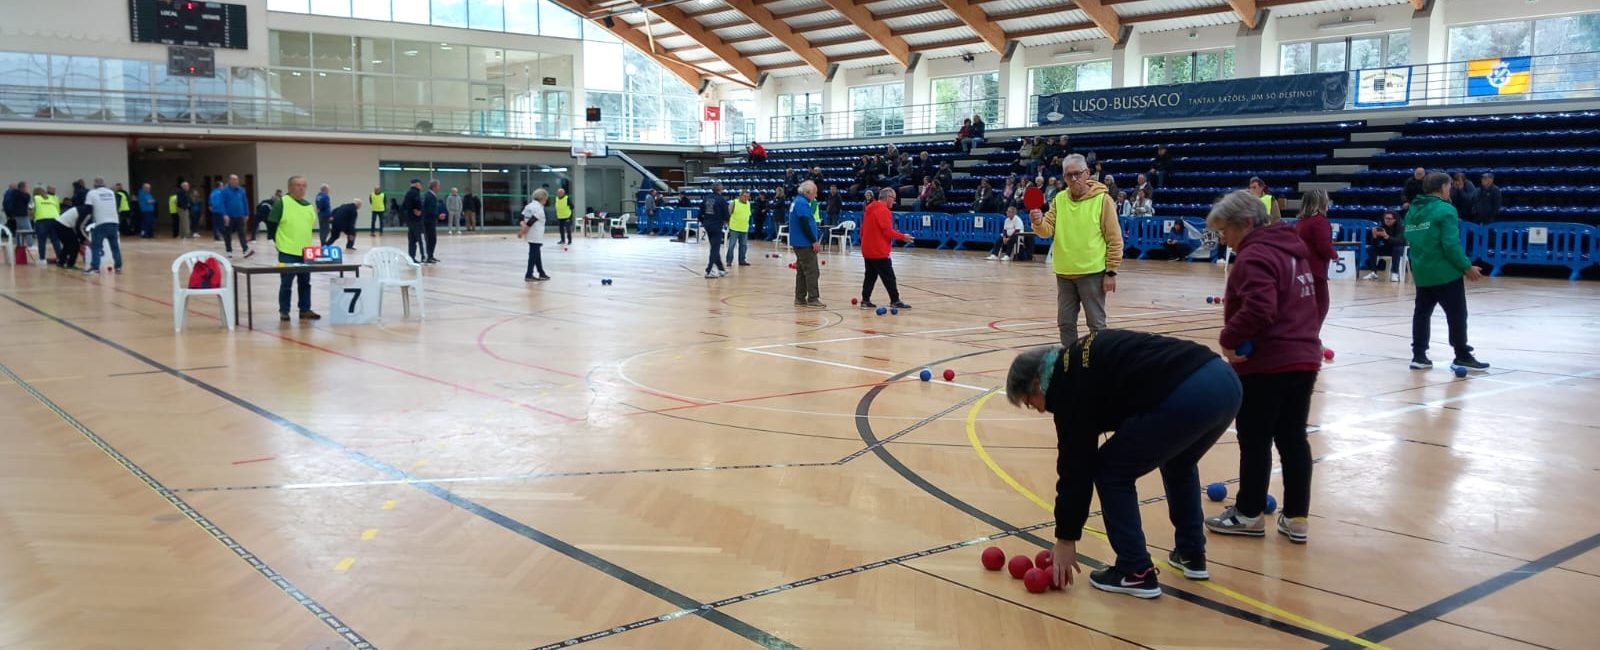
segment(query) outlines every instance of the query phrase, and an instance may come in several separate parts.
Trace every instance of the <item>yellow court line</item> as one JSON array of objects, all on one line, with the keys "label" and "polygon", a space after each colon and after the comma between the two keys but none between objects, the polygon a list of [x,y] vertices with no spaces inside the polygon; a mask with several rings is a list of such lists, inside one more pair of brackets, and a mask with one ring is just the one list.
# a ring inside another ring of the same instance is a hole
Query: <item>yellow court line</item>
[{"label": "yellow court line", "polygon": [[391,499],[385,501],[382,505],[382,510],[390,510],[395,508],[397,504],[397,500]]},{"label": "yellow court line", "polygon": [[345,557],[338,562],[334,568],[335,571],[342,572],[347,571],[355,562],[355,558],[351,557]]},{"label": "yellow court line", "polygon": [[[1220,585],[1210,580],[1195,582],[1217,593],[1276,617],[1342,640],[1375,650],[1390,650],[1384,646],[1353,635],[1333,627],[1269,604]],[[970,443],[980,458],[993,473],[1013,489],[1049,513],[1054,513],[1054,505],[1020,483],[1002,468],[985,449],[977,434],[977,417],[986,402],[998,393],[991,392],[979,398],[969,409],[966,424],[966,431]],[[1103,532],[1086,526],[1083,530],[1103,540],[1108,539]]]},{"label": "yellow court line", "polygon": [[378,532],[378,529],[374,528],[370,528],[363,531],[360,538],[364,541],[374,539]]}]

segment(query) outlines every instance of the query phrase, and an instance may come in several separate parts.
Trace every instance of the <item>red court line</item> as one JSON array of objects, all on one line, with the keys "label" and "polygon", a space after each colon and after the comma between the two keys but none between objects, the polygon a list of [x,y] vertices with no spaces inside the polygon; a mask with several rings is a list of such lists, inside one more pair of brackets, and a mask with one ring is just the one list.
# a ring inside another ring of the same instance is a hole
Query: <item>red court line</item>
[{"label": "red court line", "polygon": [[267,456],[269,457],[264,457],[244,460],[234,461],[230,464],[235,465],[240,465],[268,461],[276,459],[276,456]]},{"label": "red court line", "polygon": [[[404,375],[453,388],[486,398],[507,403],[520,408],[544,414],[570,422],[581,422],[587,419],[575,417],[485,391],[415,372],[406,369],[335,350],[284,335],[262,330],[248,330],[256,333],[275,337],[284,341],[358,362],[390,370]],[[142,299],[171,307],[172,303],[118,287],[112,286],[112,290]],[[215,316],[207,313],[190,310],[191,313],[215,320],[220,320]],[[80,277],[76,278],[85,283],[101,286],[108,286],[97,281],[93,282]]]}]

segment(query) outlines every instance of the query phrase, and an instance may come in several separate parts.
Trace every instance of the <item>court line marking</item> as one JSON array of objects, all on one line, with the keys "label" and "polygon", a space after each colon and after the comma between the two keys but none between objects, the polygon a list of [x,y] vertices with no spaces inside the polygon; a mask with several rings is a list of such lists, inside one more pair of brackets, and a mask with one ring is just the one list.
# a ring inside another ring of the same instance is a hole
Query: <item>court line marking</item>
[{"label": "court line marking", "polygon": [[[1277,617],[1350,643],[1374,650],[1389,650],[1383,646],[1363,639],[1334,627],[1261,601],[1221,585],[1212,580],[1193,581],[1201,586]],[[977,416],[987,402],[995,394],[989,393],[975,401],[970,408],[966,420],[966,431],[970,444],[984,464],[998,477],[1014,490],[1048,513],[1053,513],[1055,505],[1041,497],[1015,479],[996,462],[983,446],[977,434]],[[1108,536],[1102,531],[1086,526],[1083,530],[1103,540],[1109,541]],[[1383,443],[1387,446],[1393,443]]]},{"label": "court line marking", "polygon": [[276,586],[356,649],[365,650],[375,647],[364,637],[241,544],[158,480],[63,408],[19,376],[7,365],[0,363],[0,372],[80,434],[112,460],[120,465],[212,538],[251,566],[258,573]]},{"label": "court line marking", "polygon": [[[1247,622],[1324,644],[1335,643],[1338,639],[1317,631],[1304,628],[1171,586],[1164,586],[1164,592],[1183,601]],[[887,466],[913,485],[946,504],[996,528],[1006,530],[1015,527],[1001,519],[952,495],[909,468],[884,446],[874,450],[878,458]],[[876,441],[868,415],[871,405],[882,390],[875,388],[863,396],[857,407],[857,430],[863,441],[870,443]],[[1031,533],[1021,533],[1017,536],[1043,549],[1051,549],[1053,544]],[[936,364],[990,353],[994,351],[977,351],[939,360]],[[1078,561],[1096,569],[1104,567],[1102,562],[1081,554]]]},{"label": "court line marking", "polygon": [[[701,603],[691,597],[533,527],[437,485],[419,482],[412,485],[420,490],[631,586],[659,599],[686,609],[700,607]],[[368,454],[352,448],[239,396],[178,370],[114,341],[69,322],[8,294],[0,293],[0,297],[28,310],[51,319],[58,324],[191,385],[292,432],[343,454],[352,460],[399,479],[418,478],[405,471]],[[693,613],[722,628],[767,648],[786,650],[799,650],[797,646],[732,616],[713,610],[698,610]]]},{"label": "court line marking", "polygon": [[[1600,547],[1600,534],[1595,534],[1504,572],[1365,631],[1358,635],[1363,641],[1367,639],[1384,640],[1392,638],[1431,621],[1437,620],[1444,616],[1595,549]],[[1337,644],[1329,644],[1326,649],[1331,650],[1348,648],[1351,641]]]},{"label": "court line marking", "polygon": [[[820,364],[874,374],[889,376],[897,374],[893,372],[825,360],[747,348],[738,348],[739,351],[798,361]],[[952,386],[975,391],[986,392],[991,390],[990,388],[953,382],[940,382],[940,385]]]},{"label": "court line marking", "polygon": [[1079,622],[1055,613],[1033,607],[1000,594],[992,592],[907,564],[901,563],[901,567],[936,579],[954,586],[960,587],[1050,618],[1102,635],[1113,638],[1127,644],[1148,650],[1155,650],[1155,648],[1109,632],[1093,628]]}]

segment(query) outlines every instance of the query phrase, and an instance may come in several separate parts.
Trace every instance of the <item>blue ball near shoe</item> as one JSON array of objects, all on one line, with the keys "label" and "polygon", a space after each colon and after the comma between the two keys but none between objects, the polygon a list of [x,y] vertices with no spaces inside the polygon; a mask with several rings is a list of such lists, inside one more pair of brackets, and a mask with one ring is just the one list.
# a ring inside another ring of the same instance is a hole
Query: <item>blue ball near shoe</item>
[{"label": "blue ball near shoe", "polygon": [[880,316],[884,315],[888,313],[888,309],[885,307],[879,306],[876,311],[876,314]]},{"label": "blue ball near shoe", "polygon": [[1209,499],[1214,502],[1219,502],[1225,499],[1227,495],[1227,486],[1223,483],[1219,482],[1215,482],[1208,485],[1206,489],[1206,494]]},{"label": "blue ball near shoe", "polygon": [[931,381],[932,375],[931,370],[925,368],[920,371],[919,375],[920,381],[927,382]]},{"label": "blue ball near shoe", "polygon": [[893,315],[898,315],[898,314],[900,310],[897,308],[890,308],[890,313]]},{"label": "blue ball near shoe", "polygon": [[1457,378],[1465,378],[1468,374],[1468,369],[1464,366],[1452,366],[1451,369],[1454,374]]},{"label": "blue ball near shoe", "polygon": [[1267,494],[1264,512],[1266,514],[1272,514],[1277,510],[1278,504],[1274,496]]}]

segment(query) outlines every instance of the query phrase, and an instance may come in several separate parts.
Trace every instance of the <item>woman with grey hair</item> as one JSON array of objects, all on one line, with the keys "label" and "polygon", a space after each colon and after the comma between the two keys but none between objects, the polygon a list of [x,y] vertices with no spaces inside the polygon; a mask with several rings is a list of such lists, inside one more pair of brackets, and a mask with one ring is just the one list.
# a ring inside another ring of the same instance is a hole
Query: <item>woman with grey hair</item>
[{"label": "woman with grey hair", "polygon": [[1270,223],[1265,203],[1251,191],[1241,189],[1218,200],[1207,217],[1208,228],[1219,232],[1224,243],[1237,252],[1225,285],[1224,326],[1218,338],[1224,354],[1237,373],[1244,392],[1237,419],[1241,479],[1236,503],[1205,523],[1215,533],[1264,537],[1267,490],[1272,471],[1272,449],[1275,444],[1281,458],[1284,498],[1276,529],[1295,543],[1307,542],[1312,460],[1305,427],[1322,354],[1315,281],[1307,268],[1307,251],[1292,227],[1281,222]]},{"label": "woman with grey hair", "polygon": [[[1176,544],[1167,563],[1191,579],[1208,580],[1197,462],[1225,432],[1240,406],[1241,390],[1238,378],[1214,352],[1196,343],[1160,335],[1109,328],[1088,334],[1067,347],[1053,345],[1024,351],[1012,363],[1005,387],[1011,404],[1053,414],[1058,444],[1053,585],[1070,585],[1077,570],[1076,547],[1088,515],[1092,490],[1098,490],[1107,537],[1116,555],[1115,563],[1090,575],[1090,584],[1097,589],[1153,599],[1162,593],[1142,529],[1136,480],[1159,468],[1164,486]],[[1099,444],[1101,433],[1114,432],[1103,444]]]}]

